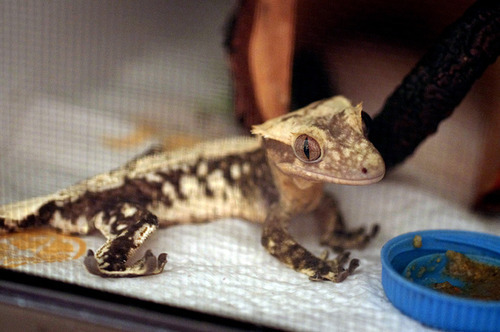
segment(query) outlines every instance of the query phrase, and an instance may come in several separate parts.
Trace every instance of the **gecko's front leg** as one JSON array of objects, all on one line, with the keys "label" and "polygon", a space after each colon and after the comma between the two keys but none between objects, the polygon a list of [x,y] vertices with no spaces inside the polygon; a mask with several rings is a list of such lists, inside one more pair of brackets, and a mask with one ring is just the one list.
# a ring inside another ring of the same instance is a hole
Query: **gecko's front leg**
[{"label": "gecko's front leg", "polygon": [[127,265],[128,260],[138,248],[142,245],[149,235],[158,228],[158,218],[145,208],[137,204],[127,203],[119,203],[113,207],[97,214],[94,218],[94,225],[98,229],[106,236],[107,240],[105,244],[96,251],[95,255],[90,249],[84,261],[85,266],[90,273],[104,277],[127,277],[142,276],[161,273],[167,261],[167,255],[164,253],[159,255],[158,259],[148,250],[143,257],[131,265]]},{"label": "gecko's front leg", "polygon": [[347,230],[337,206],[336,200],[325,192],[320,203],[314,212],[314,216],[321,224],[321,234],[320,243],[331,248],[336,251],[342,251],[346,249],[359,249],[364,248],[373,237],[378,233],[379,227],[378,225],[374,225],[368,233],[363,226],[353,230]]},{"label": "gecko's front leg", "polygon": [[336,282],[341,282],[359,266],[359,261],[356,259],[351,260],[347,269],[343,268],[349,259],[349,252],[343,253],[333,260],[328,260],[326,253],[319,257],[315,256],[294,240],[288,231],[288,227],[291,217],[279,204],[274,204],[265,222],[262,237],[262,244],[269,252],[283,263],[297,271],[305,274],[309,276],[311,280],[328,280]]}]

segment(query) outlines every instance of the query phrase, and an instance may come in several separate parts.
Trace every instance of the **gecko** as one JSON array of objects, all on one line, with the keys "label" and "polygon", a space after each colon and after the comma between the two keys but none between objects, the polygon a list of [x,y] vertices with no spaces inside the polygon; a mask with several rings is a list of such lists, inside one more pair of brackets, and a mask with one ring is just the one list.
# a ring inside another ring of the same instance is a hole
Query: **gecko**
[{"label": "gecko", "polygon": [[[322,188],[327,183],[354,185],[372,184],[382,179],[385,173],[384,161],[376,149],[367,139],[370,118],[362,109],[362,105],[353,106],[349,100],[341,95],[315,102],[301,109],[267,121],[252,128],[253,137],[240,137],[203,142],[191,148],[172,150],[154,149],[110,172],[95,176],[52,194],[0,206],[0,233],[16,232],[35,227],[50,227],[65,234],[85,235],[98,230],[106,239],[104,244],[94,252],[89,249],[83,264],[90,273],[103,277],[131,277],[160,274],[167,262],[167,253],[162,253],[156,257],[149,249],[138,261],[130,262],[130,258],[156,229],[174,225],[200,223],[223,218],[238,218],[262,224],[261,244],[270,254],[289,267],[308,276],[312,280],[344,281],[359,265],[359,259],[350,259],[348,248],[363,248],[378,231],[378,226],[348,230],[338,210],[336,200]],[[321,224],[321,244],[340,253],[333,259],[329,259],[327,250],[318,257],[298,243],[287,229],[293,216],[311,212]]]}]

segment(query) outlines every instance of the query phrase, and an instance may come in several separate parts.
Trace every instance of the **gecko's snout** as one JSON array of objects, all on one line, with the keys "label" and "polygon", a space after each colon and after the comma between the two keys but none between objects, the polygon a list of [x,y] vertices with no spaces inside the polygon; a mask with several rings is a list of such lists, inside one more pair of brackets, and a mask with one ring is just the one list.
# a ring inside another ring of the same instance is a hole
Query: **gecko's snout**
[{"label": "gecko's snout", "polygon": [[385,164],[380,154],[376,153],[372,153],[369,157],[364,159],[362,163],[360,164],[357,172],[357,176],[353,174],[353,178],[357,178],[360,184],[367,184],[374,183],[380,181],[384,177],[385,173]]}]

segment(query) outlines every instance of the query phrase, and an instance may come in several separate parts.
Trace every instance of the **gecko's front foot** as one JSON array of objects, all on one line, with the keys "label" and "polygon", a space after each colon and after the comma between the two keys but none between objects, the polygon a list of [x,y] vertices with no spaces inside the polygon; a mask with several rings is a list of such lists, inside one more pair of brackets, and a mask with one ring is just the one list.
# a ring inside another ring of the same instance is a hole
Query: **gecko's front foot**
[{"label": "gecko's front foot", "polygon": [[376,236],[379,231],[379,225],[375,224],[368,233],[363,226],[353,231],[338,230],[330,233],[326,233],[321,237],[320,242],[321,244],[329,247],[333,250],[337,252],[341,252],[346,249],[361,249],[365,247],[369,242],[372,239]]},{"label": "gecko's front foot", "polygon": [[[129,277],[144,276],[158,274],[162,272],[167,261],[167,254],[163,253],[158,256],[158,258],[149,250],[147,250],[144,256],[131,266],[126,266],[124,261],[123,263],[110,265],[108,262],[104,261],[99,262],[96,258],[92,250],[88,250],[87,255],[84,260],[84,265],[90,273],[103,277]],[[113,269],[109,268],[113,265]]]},{"label": "gecko's front foot", "polygon": [[350,260],[348,267],[344,269],[344,265],[349,261],[350,252],[344,252],[340,254],[333,260],[328,260],[329,251],[324,251],[320,257],[321,262],[313,275],[311,275],[309,279],[313,281],[320,281],[327,280],[335,282],[341,282],[354,272],[359,265],[359,259],[354,259]]}]

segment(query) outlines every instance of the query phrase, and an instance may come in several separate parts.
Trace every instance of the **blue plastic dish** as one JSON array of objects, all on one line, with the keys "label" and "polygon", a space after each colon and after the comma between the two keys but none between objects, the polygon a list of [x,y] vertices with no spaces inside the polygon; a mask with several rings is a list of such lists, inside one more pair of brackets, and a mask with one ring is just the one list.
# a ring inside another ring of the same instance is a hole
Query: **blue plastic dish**
[{"label": "blue plastic dish", "polygon": [[[409,233],[401,235],[392,239],[385,244],[381,251],[382,273],[382,284],[386,295],[393,305],[402,312],[426,325],[440,329],[456,331],[500,331],[500,301],[489,301],[466,298],[443,293],[426,286],[430,283],[448,281],[455,285],[460,282],[441,273],[446,263],[445,251],[451,250],[461,253],[472,259],[492,265],[500,266],[500,237],[492,235],[472,232],[445,230],[429,230]],[[414,239],[417,235],[421,237],[421,246],[414,246]]]}]

